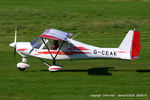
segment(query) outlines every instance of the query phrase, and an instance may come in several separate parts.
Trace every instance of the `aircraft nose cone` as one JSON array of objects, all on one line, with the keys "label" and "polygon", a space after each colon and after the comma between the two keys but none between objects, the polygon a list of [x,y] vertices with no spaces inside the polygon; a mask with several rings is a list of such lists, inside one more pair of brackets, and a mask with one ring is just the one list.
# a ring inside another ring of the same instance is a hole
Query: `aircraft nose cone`
[{"label": "aircraft nose cone", "polygon": [[15,45],[15,43],[10,43],[9,46],[14,47]]}]

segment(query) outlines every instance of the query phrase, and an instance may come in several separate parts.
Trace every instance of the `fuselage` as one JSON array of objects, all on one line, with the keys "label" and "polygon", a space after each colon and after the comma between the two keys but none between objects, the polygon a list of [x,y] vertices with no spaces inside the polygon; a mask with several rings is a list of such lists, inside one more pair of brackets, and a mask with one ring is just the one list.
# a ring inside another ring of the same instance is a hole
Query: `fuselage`
[{"label": "fuselage", "polygon": [[[51,57],[53,56],[54,56],[54,58],[57,53],[58,52],[58,54],[56,58],[56,60],[67,60],[72,59],[70,60],[77,59],[87,59],[110,58],[120,58],[117,56],[117,52],[120,51],[118,48],[102,48],[86,44],[75,40],[69,39],[69,44],[68,42],[64,42],[64,43],[62,47],[59,52],[57,51],[59,50],[50,50],[51,54],[49,52],[46,48],[44,49],[37,48],[33,48],[30,42],[19,42],[15,43],[17,44],[16,48],[18,53],[22,56],[31,56],[39,58],[48,59],[54,59]],[[52,54],[52,56],[50,55]]]}]

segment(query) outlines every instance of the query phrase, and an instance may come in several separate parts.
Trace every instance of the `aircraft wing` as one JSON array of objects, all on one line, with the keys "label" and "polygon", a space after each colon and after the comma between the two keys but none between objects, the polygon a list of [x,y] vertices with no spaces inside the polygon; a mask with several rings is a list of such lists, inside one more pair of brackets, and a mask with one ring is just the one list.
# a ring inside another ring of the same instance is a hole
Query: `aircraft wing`
[{"label": "aircraft wing", "polygon": [[59,30],[53,29],[46,29],[45,32],[40,35],[40,37],[48,39],[57,40],[67,41],[68,37],[71,37],[72,35],[72,33],[67,33]]}]

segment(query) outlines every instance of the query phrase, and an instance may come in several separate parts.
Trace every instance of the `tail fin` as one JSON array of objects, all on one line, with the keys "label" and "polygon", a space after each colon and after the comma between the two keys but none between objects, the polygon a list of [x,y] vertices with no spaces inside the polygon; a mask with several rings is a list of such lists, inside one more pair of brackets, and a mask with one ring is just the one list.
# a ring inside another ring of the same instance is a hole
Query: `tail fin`
[{"label": "tail fin", "polygon": [[141,47],[140,44],[140,32],[136,31],[130,30],[127,34],[122,42],[119,47],[119,49],[123,52],[118,52],[118,56],[123,59],[130,59],[128,60],[133,59],[139,58],[138,57]]}]

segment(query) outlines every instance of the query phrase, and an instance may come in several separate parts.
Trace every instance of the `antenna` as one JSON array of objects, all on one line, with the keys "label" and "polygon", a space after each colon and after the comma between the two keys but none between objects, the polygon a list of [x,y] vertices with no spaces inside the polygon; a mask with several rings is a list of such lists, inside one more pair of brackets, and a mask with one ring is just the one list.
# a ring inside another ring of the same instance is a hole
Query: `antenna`
[{"label": "antenna", "polygon": [[73,39],[81,33],[80,31],[78,34],[77,33],[74,37],[70,38]]}]

